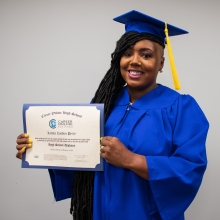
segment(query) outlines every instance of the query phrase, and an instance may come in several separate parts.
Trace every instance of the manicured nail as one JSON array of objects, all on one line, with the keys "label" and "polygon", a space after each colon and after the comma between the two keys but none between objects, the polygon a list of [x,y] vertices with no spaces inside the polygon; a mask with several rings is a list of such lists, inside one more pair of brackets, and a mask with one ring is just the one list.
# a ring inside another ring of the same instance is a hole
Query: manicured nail
[{"label": "manicured nail", "polygon": [[30,147],[33,145],[30,143],[27,145]]},{"label": "manicured nail", "polygon": [[32,139],[29,139],[28,142],[31,143],[33,142]]},{"label": "manicured nail", "polygon": [[25,138],[26,138],[30,136],[28,134],[24,134]]},{"label": "manicured nail", "polygon": [[24,151],[26,148],[27,147],[24,147],[20,150]]},{"label": "manicured nail", "polygon": [[103,137],[100,137],[100,141],[101,141]]}]

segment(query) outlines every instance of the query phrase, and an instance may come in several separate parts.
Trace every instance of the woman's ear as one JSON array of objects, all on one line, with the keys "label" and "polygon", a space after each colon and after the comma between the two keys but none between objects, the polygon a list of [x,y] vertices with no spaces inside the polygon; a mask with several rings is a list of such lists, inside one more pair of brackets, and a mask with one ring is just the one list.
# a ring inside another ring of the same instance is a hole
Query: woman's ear
[{"label": "woman's ear", "polygon": [[161,59],[159,72],[163,73],[161,72],[164,72],[162,70],[164,66],[165,58],[166,57],[162,57]]}]

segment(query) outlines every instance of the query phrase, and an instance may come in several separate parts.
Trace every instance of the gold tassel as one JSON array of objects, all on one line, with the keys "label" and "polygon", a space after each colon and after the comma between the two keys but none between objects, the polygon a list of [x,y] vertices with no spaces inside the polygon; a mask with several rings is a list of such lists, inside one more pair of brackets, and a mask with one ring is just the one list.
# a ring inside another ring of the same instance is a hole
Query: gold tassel
[{"label": "gold tassel", "polygon": [[166,42],[168,50],[168,54],[169,60],[171,71],[173,82],[175,90],[179,90],[180,88],[180,83],[178,78],[178,74],[176,68],[174,59],[173,55],[172,50],[170,39],[168,35],[168,32],[167,23],[165,23],[165,30],[164,30],[166,37]]}]

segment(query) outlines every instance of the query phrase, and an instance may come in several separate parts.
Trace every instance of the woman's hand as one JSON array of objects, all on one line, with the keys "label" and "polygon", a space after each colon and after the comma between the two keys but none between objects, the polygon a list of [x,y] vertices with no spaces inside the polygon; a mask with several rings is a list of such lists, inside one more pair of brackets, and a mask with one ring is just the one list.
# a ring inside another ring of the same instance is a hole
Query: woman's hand
[{"label": "woman's hand", "polygon": [[107,162],[120,167],[126,168],[132,159],[132,158],[134,155],[134,153],[133,153],[127,149],[123,143],[117,138],[116,137],[106,136],[101,139],[101,155]]},{"label": "woman's hand", "polygon": [[31,148],[32,146],[32,141],[33,140],[29,139],[29,135],[27,134],[20,134],[17,138],[17,144],[16,148],[18,151],[16,155],[17,158],[22,159],[22,154],[24,153],[25,149]]},{"label": "woman's hand", "polygon": [[136,154],[127,149],[123,143],[117,138],[115,137],[108,136],[101,138],[101,142],[100,155],[109,163],[116,166],[132,170],[134,172],[138,175],[147,180],[148,180],[148,169],[146,159],[146,157],[142,155]]}]

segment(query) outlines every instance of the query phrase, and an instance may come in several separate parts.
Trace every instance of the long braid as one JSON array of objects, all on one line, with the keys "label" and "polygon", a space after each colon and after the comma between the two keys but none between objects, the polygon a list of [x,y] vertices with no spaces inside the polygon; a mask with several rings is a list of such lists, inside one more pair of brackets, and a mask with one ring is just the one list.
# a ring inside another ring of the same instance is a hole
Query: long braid
[{"label": "long braid", "polygon": [[[120,70],[120,60],[123,54],[127,48],[133,45],[137,42],[141,40],[146,39],[153,41],[159,44],[164,48],[164,43],[162,39],[146,33],[133,32],[124,33],[116,44],[116,49],[111,55],[111,66],[102,80],[93,98],[92,103],[104,103],[105,116],[106,121],[113,107],[115,100],[125,84],[125,82],[121,75]],[[93,188],[94,172],[90,171],[75,171],[74,176],[73,187],[73,195],[71,201],[71,205],[70,212],[73,216],[73,220],[93,220],[92,214],[93,204],[92,205],[93,193]]]},{"label": "long braid", "polygon": [[93,172],[87,171],[76,171],[74,174],[74,180],[73,191],[77,193],[73,193],[73,196],[71,200],[71,205],[70,212],[73,216],[73,220],[91,220],[92,218],[92,201],[93,195],[92,197],[93,191],[93,181],[94,175],[90,175],[94,173]]}]

